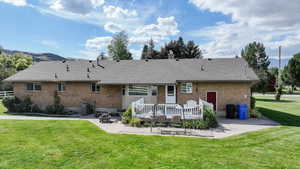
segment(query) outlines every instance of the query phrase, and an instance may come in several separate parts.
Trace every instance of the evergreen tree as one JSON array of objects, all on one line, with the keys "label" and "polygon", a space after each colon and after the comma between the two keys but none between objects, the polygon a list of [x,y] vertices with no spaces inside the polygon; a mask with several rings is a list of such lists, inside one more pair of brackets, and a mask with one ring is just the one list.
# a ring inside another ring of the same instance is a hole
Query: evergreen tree
[{"label": "evergreen tree", "polygon": [[109,56],[113,58],[113,60],[129,60],[133,59],[131,54],[128,49],[128,38],[127,34],[123,31],[122,31],[113,36],[113,38],[111,41],[110,45],[108,45],[108,50]]},{"label": "evergreen tree", "polygon": [[296,54],[289,60],[288,65],[284,68],[283,75],[283,79],[286,84],[292,86],[292,91],[293,93],[293,89],[297,86],[300,86],[300,53],[299,53],[297,54]]},{"label": "evergreen tree", "polygon": [[145,44],[142,51],[141,58],[142,60],[147,59],[148,51],[148,46],[149,45]]},{"label": "evergreen tree", "polygon": [[247,61],[249,65],[256,73],[260,79],[260,82],[253,86],[255,87],[251,88],[255,91],[263,92],[264,93],[266,91],[268,83],[268,67],[270,63],[268,56],[266,54],[264,45],[262,43],[254,42],[249,44],[243,49],[242,48],[241,56]]},{"label": "evergreen tree", "polygon": [[192,41],[188,41],[188,42],[185,48],[185,58],[196,58],[201,59],[203,58],[202,51],[200,50],[198,45],[197,45]]}]

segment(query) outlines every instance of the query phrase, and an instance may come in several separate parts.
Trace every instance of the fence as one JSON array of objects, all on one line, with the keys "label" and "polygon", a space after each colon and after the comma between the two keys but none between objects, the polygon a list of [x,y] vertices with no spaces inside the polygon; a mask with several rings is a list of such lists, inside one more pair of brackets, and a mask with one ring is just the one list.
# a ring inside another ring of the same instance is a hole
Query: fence
[{"label": "fence", "polygon": [[0,99],[3,99],[5,97],[13,97],[14,96],[14,92],[12,91],[0,91]]}]

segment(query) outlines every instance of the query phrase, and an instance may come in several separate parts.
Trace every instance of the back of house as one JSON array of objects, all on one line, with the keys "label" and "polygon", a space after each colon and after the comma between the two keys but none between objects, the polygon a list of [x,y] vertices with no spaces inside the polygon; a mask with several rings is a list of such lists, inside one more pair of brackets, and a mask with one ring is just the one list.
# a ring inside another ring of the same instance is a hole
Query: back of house
[{"label": "back of house", "polygon": [[169,59],[147,60],[119,60],[115,61],[111,60],[87,61],[60,61],[40,62],[33,65],[27,69],[16,74],[6,79],[5,82],[9,82],[13,84],[15,96],[21,99],[28,97],[37,105],[43,109],[48,105],[52,105],[54,101],[54,94],[57,93],[63,105],[70,108],[80,108],[81,105],[87,103],[95,104],[97,108],[114,109],[125,109],[134,101],[144,97],[145,103],[158,104],[184,104],[190,100],[197,101],[201,99],[213,104],[214,108],[217,112],[224,112],[227,104],[245,104],[250,105],[251,86],[259,79],[243,58],[221,58],[219,59]]}]

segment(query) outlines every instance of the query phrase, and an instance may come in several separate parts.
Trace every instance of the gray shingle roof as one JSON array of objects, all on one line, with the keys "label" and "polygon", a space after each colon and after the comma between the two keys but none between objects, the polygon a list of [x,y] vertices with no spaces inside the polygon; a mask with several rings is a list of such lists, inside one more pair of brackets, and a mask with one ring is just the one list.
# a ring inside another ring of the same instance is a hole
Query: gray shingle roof
[{"label": "gray shingle roof", "polygon": [[[104,68],[97,66],[97,62],[81,61],[67,61],[64,63],[60,61],[40,62],[33,65],[27,69],[16,74],[6,79],[7,82],[44,81],[98,81],[103,84],[158,84],[175,83],[179,81],[203,81],[207,82],[212,81],[241,81],[246,82],[257,81],[258,78],[251,68],[249,68],[245,60],[240,58],[233,58],[229,59],[222,58],[218,59],[181,59],[178,61],[173,59],[155,60],[122,60],[118,62],[110,60],[101,60],[101,64]],[[69,67],[69,71],[67,71],[67,64]]]}]

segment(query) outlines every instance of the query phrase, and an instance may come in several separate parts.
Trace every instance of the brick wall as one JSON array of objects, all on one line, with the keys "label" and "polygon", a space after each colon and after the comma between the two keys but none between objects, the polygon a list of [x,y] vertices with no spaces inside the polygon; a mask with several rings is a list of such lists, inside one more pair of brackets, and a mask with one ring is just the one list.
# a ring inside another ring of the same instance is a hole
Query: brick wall
[{"label": "brick wall", "polygon": [[[66,84],[66,91],[62,92],[58,92],[61,99],[62,104],[67,107],[79,107],[81,103],[87,102],[92,103],[96,102],[96,106],[102,108],[122,108],[122,94],[121,92],[122,86],[118,85],[105,85],[101,86],[101,91],[98,93],[93,93],[90,87],[90,83],[76,82],[70,82]],[[26,96],[30,96],[33,102],[43,108],[49,105],[53,104],[53,99],[54,93],[57,88],[57,83],[42,83],[42,91],[27,91],[25,83],[14,83],[14,89],[15,95],[23,100]]]}]

